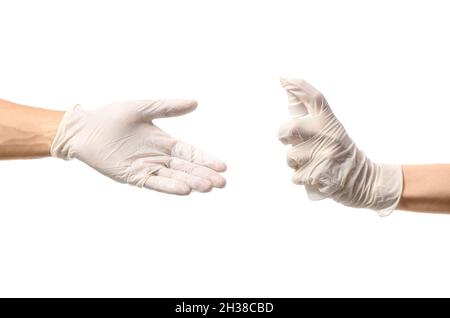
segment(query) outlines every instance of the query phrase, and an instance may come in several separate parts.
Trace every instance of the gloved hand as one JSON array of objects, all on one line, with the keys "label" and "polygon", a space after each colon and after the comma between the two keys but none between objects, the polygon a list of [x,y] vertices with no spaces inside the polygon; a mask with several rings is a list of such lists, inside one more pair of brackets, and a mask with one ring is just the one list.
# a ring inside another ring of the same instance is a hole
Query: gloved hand
[{"label": "gloved hand", "polygon": [[116,181],[172,194],[185,195],[194,190],[201,192],[208,192],[214,187],[225,187],[225,179],[217,172],[223,172],[227,169],[225,163],[204,153],[191,145],[170,136],[159,128],[153,123],[153,119],[183,115],[196,109],[197,103],[191,100],[143,100],[111,104],[92,111],[85,111],[78,105],[67,111],[61,122],[51,148],[52,156],[67,160],[77,158],[96,170]]},{"label": "gloved hand", "polygon": [[303,80],[291,79],[281,79],[282,85],[288,92],[291,113],[294,117],[280,128],[278,136],[282,143],[294,145],[287,151],[287,164],[295,170],[292,180],[296,184],[304,185],[310,199],[315,200],[330,198],[347,206],[359,208],[367,208],[375,210],[382,216],[387,215],[396,207],[400,199],[403,183],[402,170],[400,166],[374,163],[368,159],[362,151],[358,149],[332,111],[323,95],[319,91]]}]

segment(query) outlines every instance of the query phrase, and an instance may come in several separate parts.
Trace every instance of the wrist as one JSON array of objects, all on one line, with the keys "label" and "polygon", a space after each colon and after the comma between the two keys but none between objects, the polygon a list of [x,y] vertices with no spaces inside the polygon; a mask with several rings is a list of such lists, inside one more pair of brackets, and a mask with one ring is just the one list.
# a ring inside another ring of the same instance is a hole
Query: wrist
[{"label": "wrist", "polygon": [[378,164],[378,172],[377,177],[374,182],[375,182],[375,197],[379,198],[378,203],[372,208],[377,211],[380,216],[386,216],[390,214],[398,206],[400,201],[403,188],[403,176],[402,167],[398,165],[386,164]]},{"label": "wrist", "polygon": [[63,117],[66,112],[54,111],[48,111],[47,115],[43,119],[38,125],[37,134],[41,140],[40,144],[42,145],[42,151],[46,156],[50,155],[51,151],[51,146],[57,133],[58,128]]},{"label": "wrist", "polygon": [[363,153],[358,151],[355,160],[353,167],[349,170],[353,172],[346,175],[343,189],[333,196],[333,199],[347,206],[358,208],[363,208],[375,210],[381,216],[387,216],[398,206],[400,199],[403,186],[403,177],[401,167],[397,165],[381,164],[375,163],[368,159]]},{"label": "wrist", "polygon": [[61,119],[51,143],[50,148],[50,155],[57,158],[61,158],[65,160],[70,160],[74,158],[76,154],[76,150],[72,147],[73,141],[77,134],[83,130],[82,126],[83,120],[85,114],[79,105],[75,105],[67,111],[64,114]]}]

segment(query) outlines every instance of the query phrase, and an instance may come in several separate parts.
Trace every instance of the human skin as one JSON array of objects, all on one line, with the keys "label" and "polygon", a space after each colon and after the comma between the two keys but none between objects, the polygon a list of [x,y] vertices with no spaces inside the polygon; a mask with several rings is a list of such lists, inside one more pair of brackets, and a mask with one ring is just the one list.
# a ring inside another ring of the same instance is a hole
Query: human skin
[{"label": "human skin", "polygon": [[402,166],[404,179],[402,195],[397,209],[410,211],[425,212],[450,213],[450,164],[434,164],[432,165],[406,165]]},{"label": "human skin", "polygon": [[0,159],[29,159],[50,156],[50,148],[60,122],[64,114],[64,112],[31,107],[17,104],[4,100],[0,100]]}]

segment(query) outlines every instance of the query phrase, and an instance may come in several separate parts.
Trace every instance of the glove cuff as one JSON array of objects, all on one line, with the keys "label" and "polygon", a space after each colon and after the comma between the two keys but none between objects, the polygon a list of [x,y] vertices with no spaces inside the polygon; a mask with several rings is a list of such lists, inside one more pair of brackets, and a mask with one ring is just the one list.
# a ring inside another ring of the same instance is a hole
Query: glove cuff
[{"label": "glove cuff", "polygon": [[375,194],[379,199],[374,200],[380,203],[377,205],[372,208],[377,212],[379,216],[387,216],[397,207],[400,200],[403,188],[403,173],[400,165],[378,164],[378,175],[375,181]]},{"label": "glove cuff", "polygon": [[68,109],[64,115],[60,123],[50,149],[50,153],[52,157],[61,158],[65,160],[72,160],[75,156],[75,152],[71,146],[71,140],[76,133],[81,130],[81,124],[84,113],[80,105],[77,104]]}]

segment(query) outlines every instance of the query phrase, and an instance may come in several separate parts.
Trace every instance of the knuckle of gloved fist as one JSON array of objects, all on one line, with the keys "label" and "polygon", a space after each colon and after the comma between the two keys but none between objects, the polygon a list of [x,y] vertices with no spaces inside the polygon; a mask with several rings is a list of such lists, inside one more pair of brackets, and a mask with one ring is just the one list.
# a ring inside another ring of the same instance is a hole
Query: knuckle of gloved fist
[{"label": "knuckle of gloved fist", "polygon": [[307,154],[303,152],[301,153],[299,149],[295,147],[293,147],[287,151],[286,160],[287,160],[287,164],[292,168],[296,168],[299,166],[303,166],[305,163],[309,158]]},{"label": "knuckle of gloved fist", "polygon": [[293,139],[301,141],[305,140],[304,139],[304,135],[303,137],[302,131],[300,127],[295,127],[291,130],[290,135],[291,139]]},{"label": "knuckle of gloved fist", "polygon": [[277,132],[277,137],[281,143],[286,144],[286,142],[285,142],[287,139],[288,135],[286,129],[284,127],[280,127],[278,131]]},{"label": "knuckle of gloved fist", "polygon": [[299,127],[294,126],[290,125],[292,126],[288,128],[290,129],[285,130],[285,131],[282,137],[285,139],[283,140],[291,141],[289,140],[301,139],[302,137],[300,133]]},{"label": "knuckle of gloved fist", "polygon": [[297,185],[304,185],[304,179],[302,175],[301,171],[297,170],[293,175],[291,179],[292,182]]},{"label": "knuckle of gloved fist", "polygon": [[294,155],[292,150],[290,150],[287,155],[286,158],[287,165],[291,168],[296,169],[298,168],[300,164],[299,159],[300,158],[296,155]]},{"label": "knuckle of gloved fist", "polygon": [[279,137],[279,141],[283,143],[284,145],[295,144],[302,142],[303,140],[301,137],[293,135],[285,135],[287,136]]},{"label": "knuckle of gloved fist", "polygon": [[279,135],[278,140],[285,145],[289,144],[288,143],[288,138],[284,136],[282,137],[280,137]]}]

